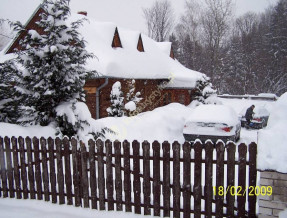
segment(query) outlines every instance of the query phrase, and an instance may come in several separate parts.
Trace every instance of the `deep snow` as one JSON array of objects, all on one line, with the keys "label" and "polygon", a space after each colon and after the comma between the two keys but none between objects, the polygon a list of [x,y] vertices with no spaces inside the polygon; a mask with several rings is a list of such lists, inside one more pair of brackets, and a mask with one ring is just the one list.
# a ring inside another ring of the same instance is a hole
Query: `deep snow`
[{"label": "deep snow", "polygon": [[0,204],[0,218],[40,218],[38,217],[45,218],[93,218],[97,217],[98,218],[108,218],[112,217],[123,218],[131,218],[152,217],[150,216],[136,215],[136,214],[124,212],[104,211],[95,210],[84,208],[77,208],[72,206],[53,204],[50,202],[46,202],[37,200],[33,200],[11,199],[7,198],[3,199],[1,197]]}]

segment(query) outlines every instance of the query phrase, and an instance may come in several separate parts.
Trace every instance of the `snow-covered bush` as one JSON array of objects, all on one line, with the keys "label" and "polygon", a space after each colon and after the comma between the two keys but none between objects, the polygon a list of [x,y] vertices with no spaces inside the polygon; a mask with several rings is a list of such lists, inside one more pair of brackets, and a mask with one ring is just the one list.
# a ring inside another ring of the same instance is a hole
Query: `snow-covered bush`
[{"label": "snow-covered bush", "polygon": [[128,90],[129,90],[127,94],[126,95],[126,102],[125,107],[126,113],[124,113],[128,116],[130,116],[130,112],[135,111],[137,107],[137,104],[143,99],[140,97],[141,93],[140,92],[136,92],[135,94],[135,81],[134,79],[128,82]]},{"label": "snow-covered bush", "polygon": [[118,81],[113,84],[110,96],[111,105],[108,109],[107,107],[108,116],[115,117],[122,117],[124,114],[124,105],[123,101],[124,101],[123,93],[121,90],[121,83]]},{"label": "snow-covered bush", "polygon": [[201,79],[196,82],[195,95],[195,101],[191,103],[194,105],[205,104],[220,104],[222,103],[218,100],[216,90],[213,89],[209,77],[205,76],[203,76],[202,79]]}]

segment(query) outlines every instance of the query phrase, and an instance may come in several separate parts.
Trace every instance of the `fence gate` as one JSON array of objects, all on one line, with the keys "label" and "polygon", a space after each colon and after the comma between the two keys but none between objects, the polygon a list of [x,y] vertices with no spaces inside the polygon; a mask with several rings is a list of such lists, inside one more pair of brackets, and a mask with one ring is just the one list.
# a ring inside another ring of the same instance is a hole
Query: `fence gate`
[{"label": "fence gate", "polygon": [[0,137],[0,162],[1,176],[0,197],[3,197],[45,200],[54,203],[72,205],[101,210],[111,210],[131,212],[138,214],[171,217],[199,217],[203,216],[208,217],[256,217],[256,196],[252,191],[256,186],[257,173],[256,166],[257,145],[253,143],[248,146],[244,144],[237,145],[230,143],[225,146],[221,143],[214,145],[209,142],[205,144],[198,143],[192,144],[188,143],[180,144],[176,142],[170,143],[166,141],[162,143],[155,141],[151,144],[147,141],[140,143],[136,141],[130,142],[126,140],[122,142],[106,140],[89,141],[87,145],[74,139],[30,138]]}]

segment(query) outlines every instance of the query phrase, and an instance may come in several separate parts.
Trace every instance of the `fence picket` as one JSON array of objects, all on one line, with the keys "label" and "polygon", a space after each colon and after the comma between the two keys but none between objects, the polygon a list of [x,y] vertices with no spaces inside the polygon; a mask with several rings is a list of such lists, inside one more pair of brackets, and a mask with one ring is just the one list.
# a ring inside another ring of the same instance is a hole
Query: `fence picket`
[{"label": "fence picket", "polygon": [[150,205],[151,203],[151,196],[150,198],[151,191],[150,172],[150,144],[148,141],[144,141],[142,144],[143,152],[143,185],[144,203],[144,215],[150,215],[151,213]]},{"label": "fence picket", "polygon": [[201,211],[201,205],[202,187],[201,183],[202,179],[201,171],[202,173],[202,166],[201,162],[202,158],[202,144],[198,142],[197,141],[194,145],[194,154],[195,152],[194,159],[195,163],[194,164],[194,186],[193,190],[194,194],[194,216],[196,217],[200,217]]},{"label": "fence picket", "polygon": [[190,143],[186,142],[183,145],[183,160],[184,158],[183,165],[183,216],[184,218],[188,218],[190,217],[191,209],[191,172],[190,174],[191,168],[191,147]]},{"label": "fence picket", "polygon": [[[256,173],[257,169],[256,161],[257,157],[257,146],[255,143],[251,143],[249,146],[249,187],[256,187],[257,183],[256,184],[257,177]],[[256,195],[249,195],[248,193],[248,217],[255,217],[256,215]]]},{"label": "fence picket", "polygon": [[121,144],[119,141],[115,141],[114,143],[115,155],[115,180],[116,198],[116,207],[117,211],[122,211],[122,200],[123,202],[122,195],[122,184],[121,167]]},{"label": "fence picket", "polygon": [[228,192],[226,197],[227,201],[227,216],[232,217],[234,216],[234,208],[235,196],[234,194],[230,194],[232,193],[235,186],[235,157],[236,145],[233,143],[228,143],[226,147],[227,149],[227,186],[226,193],[228,189]]},{"label": "fence picket", "polygon": [[15,196],[14,182],[13,173],[12,163],[11,152],[10,138],[6,137],[4,139],[6,152],[7,168],[8,185],[9,189],[9,194],[10,198],[14,198]]},{"label": "fence picket", "polygon": [[163,155],[163,201],[164,217],[169,217],[170,215],[170,144],[166,141],[162,143]]},{"label": "fence picket", "polygon": [[51,193],[52,203],[57,203],[57,198],[56,181],[55,163],[55,156],[54,141],[50,136],[48,139],[48,145],[49,161],[50,175],[50,179]]},{"label": "fence picket", "polygon": [[42,200],[42,176],[40,162],[39,142],[39,139],[35,137],[33,139],[34,154],[35,162],[35,170],[36,188],[37,198],[38,200]]},{"label": "fence picket", "polygon": [[[223,206],[224,190],[224,150],[225,152],[224,146],[222,142],[220,142],[216,144],[216,197],[215,195],[216,203],[216,217],[223,217]],[[219,194],[219,190],[222,190],[223,192]]]},{"label": "fence picket", "polygon": [[19,137],[18,139],[20,155],[21,171],[21,177],[22,183],[23,195],[24,199],[28,199],[28,195],[27,178],[26,163],[25,152],[24,145],[24,141],[23,137]]},{"label": "fence picket", "polygon": [[213,162],[212,164],[213,158],[213,153],[214,147],[213,145],[210,141],[205,144],[205,190],[204,188],[205,196],[205,217],[207,218],[211,218],[212,216],[212,208],[213,190],[212,184],[213,176]]},{"label": "fence picket", "polygon": [[30,196],[31,199],[36,199],[35,179],[34,173],[34,169],[33,164],[34,166],[33,160],[32,151],[32,141],[30,137],[26,137],[25,141],[26,143],[27,150],[28,168],[28,178],[29,182]]},{"label": "fence picket", "polygon": [[2,185],[1,189],[2,187],[3,196],[4,198],[8,197],[8,191],[6,169],[5,163],[6,161],[5,162],[4,149],[4,141],[2,137],[0,137],[0,156],[1,172],[1,178],[2,184],[0,185]]},{"label": "fence picket", "polygon": [[83,198],[84,208],[89,208],[89,184],[88,180],[87,163],[87,153],[85,144],[81,141],[80,143],[81,149],[81,154],[82,172],[82,183],[81,181],[83,193]]},{"label": "fence picket", "polygon": [[130,144],[126,139],[123,143],[124,155],[124,184],[125,202],[125,210],[126,212],[130,212],[132,211],[131,198],[131,178],[130,153]]},{"label": "fence picket", "polygon": [[73,137],[71,141],[72,151],[72,156],[73,174],[73,184],[74,190],[75,206],[78,207],[82,205],[81,202],[80,190],[81,188],[80,177],[80,173],[78,161],[78,155],[77,144],[78,144],[76,139],[74,138]]},{"label": "fence picket", "polygon": [[21,187],[21,183],[19,167],[18,150],[18,148],[17,139],[13,136],[11,140],[12,144],[13,153],[13,157],[14,175],[16,191],[16,197],[17,199],[21,199],[22,198]]},{"label": "fence picket", "polygon": [[110,211],[114,210],[114,203],[113,192],[114,188],[113,183],[113,175],[112,158],[112,142],[109,140],[108,139],[105,143],[106,149],[106,182],[107,194],[108,206],[108,210],[110,210]]},{"label": "fence picket", "polygon": [[50,201],[49,188],[49,178],[47,154],[47,143],[45,138],[43,137],[40,138],[41,150],[42,150],[41,155],[42,159],[43,177],[44,193],[44,197],[45,201]]},{"label": "fence picket", "polygon": [[72,192],[72,181],[71,174],[70,157],[70,143],[68,138],[66,136],[63,141],[63,144],[64,148],[63,153],[65,165],[65,183],[66,191],[67,201],[67,205],[73,205]]},{"label": "fence picket", "polygon": [[134,201],[135,213],[137,214],[141,214],[141,190],[140,171],[140,167],[139,154],[139,150],[140,146],[138,141],[133,141],[132,145],[133,147],[133,163],[134,179],[133,183],[134,197]]},{"label": "fence picket", "polygon": [[99,197],[99,209],[101,210],[105,210],[105,182],[104,169],[103,152],[103,143],[101,140],[97,140],[96,144],[97,146],[98,164],[98,179]]},{"label": "fence picket", "polygon": [[56,138],[55,142],[56,146],[56,150],[57,168],[57,178],[59,194],[59,204],[65,204],[65,200],[64,185],[64,178],[63,169],[62,152],[62,140],[61,140],[58,138]]},{"label": "fence picket", "polygon": [[180,187],[181,189],[180,180],[180,145],[177,141],[175,142],[174,142],[172,147],[173,151],[173,216],[176,217],[180,217]]},{"label": "fence picket", "polygon": [[156,141],[152,143],[153,149],[153,187],[154,205],[154,216],[160,216],[160,199],[161,193],[160,174],[160,143],[157,141]]},{"label": "fence picket", "polygon": [[88,143],[89,145],[89,156],[90,174],[90,179],[91,197],[91,203],[92,209],[97,209],[97,185],[96,174],[95,157],[95,143],[91,138]]},{"label": "fence picket", "polygon": [[245,207],[246,197],[246,193],[248,193],[246,190],[246,157],[247,147],[245,144],[241,144],[238,146],[239,156],[239,161],[238,180],[238,185],[239,189],[237,191],[238,210],[238,217],[245,217]]}]

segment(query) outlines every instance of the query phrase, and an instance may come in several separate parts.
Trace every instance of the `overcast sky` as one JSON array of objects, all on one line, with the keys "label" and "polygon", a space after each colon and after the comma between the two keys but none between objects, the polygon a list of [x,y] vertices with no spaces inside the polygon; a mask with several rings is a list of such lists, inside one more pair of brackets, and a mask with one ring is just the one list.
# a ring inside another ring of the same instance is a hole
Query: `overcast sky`
[{"label": "overcast sky", "polygon": [[[110,21],[115,23],[120,26],[129,28],[134,30],[138,30],[142,32],[146,32],[145,23],[142,13],[142,8],[150,7],[155,0],[71,0],[71,4],[70,4],[72,12],[76,12],[82,10],[88,12],[88,16],[93,17],[100,21]],[[0,0],[0,18],[7,18],[11,20],[18,20],[24,23],[43,0]],[[236,16],[240,15],[248,11],[263,12],[269,5],[277,2],[279,0],[235,0],[236,9]],[[171,0],[171,2],[177,17],[184,11],[184,4],[185,0]]]}]

